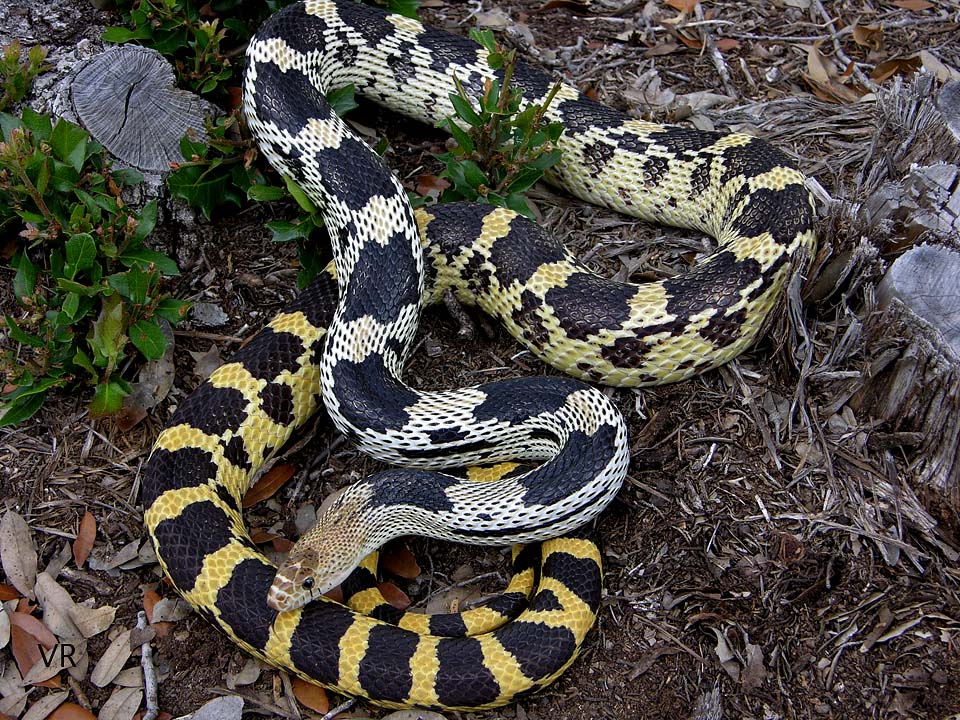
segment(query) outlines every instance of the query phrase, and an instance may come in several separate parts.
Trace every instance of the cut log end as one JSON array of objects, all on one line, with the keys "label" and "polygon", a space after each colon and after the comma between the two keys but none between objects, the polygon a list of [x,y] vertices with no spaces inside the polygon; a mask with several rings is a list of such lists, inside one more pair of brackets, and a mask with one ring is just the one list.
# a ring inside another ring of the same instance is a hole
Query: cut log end
[{"label": "cut log end", "polygon": [[139,169],[152,172],[169,172],[171,162],[182,162],[184,158],[179,147],[181,139],[191,130],[200,140],[205,136],[203,103],[199,97],[176,87],[173,67],[156,51],[133,45],[124,45],[107,49],[82,66],[76,74],[71,87],[71,96],[78,118],[94,138],[117,158]]}]

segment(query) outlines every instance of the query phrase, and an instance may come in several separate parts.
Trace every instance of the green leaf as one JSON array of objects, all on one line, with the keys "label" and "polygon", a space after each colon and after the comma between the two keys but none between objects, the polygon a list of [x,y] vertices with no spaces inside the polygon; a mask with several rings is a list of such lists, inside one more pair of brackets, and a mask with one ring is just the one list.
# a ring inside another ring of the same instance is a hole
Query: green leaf
[{"label": "green leaf", "polygon": [[96,244],[92,236],[87,233],[79,233],[70,237],[65,246],[66,252],[66,260],[65,273],[69,280],[73,280],[78,272],[90,268],[95,260],[97,252]]},{"label": "green leaf", "polygon": [[72,359],[74,364],[88,372],[91,377],[91,382],[94,383],[98,382],[99,377],[98,373],[92,363],[88,354],[78,347]]},{"label": "green leaf", "polygon": [[8,141],[10,137],[10,133],[15,129],[21,127],[21,122],[19,118],[9,113],[3,112],[0,115],[0,132],[2,135],[4,141]]},{"label": "green leaf", "polygon": [[266,227],[272,231],[272,242],[288,242],[300,239],[306,239],[310,236],[308,231],[304,226],[307,224],[302,222],[296,223],[287,221],[280,220],[267,222]]},{"label": "green leaf", "polygon": [[468,133],[463,130],[456,123],[452,122],[447,123],[447,128],[456,142],[459,149],[459,153],[463,155],[472,153],[474,149],[474,144]]},{"label": "green leaf", "polygon": [[69,165],[78,173],[80,173],[86,156],[86,150],[88,135],[83,129],[62,119],[58,119],[51,132],[49,142],[54,155],[60,160]]},{"label": "green leaf", "polygon": [[211,164],[210,166],[194,165],[186,165],[171,173],[166,180],[172,196],[185,200],[192,207],[199,208],[207,219],[211,218],[213,211],[226,200],[232,201],[233,197],[228,191],[228,184],[229,176],[222,171],[217,171],[217,166]]},{"label": "green leaf", "polygon": [[164,254],[145,247],[136,247],[134,248],[128,248],[120,257],[121,262],[128,267],[136,264],[145,270],[150,263],[165,276],[172,277],[179,276],[180,272],[175,262]]},{"label": "green leaf", "polygon": [[353,84],[348,84],[340,88],[334,89],[326,94],[326,98],[332,109],[341,117],[358,107],[358,105],[355,100],[355,88]]},{"label": "green leaf", "polygon": [[98,418],[118,412],[122,408],[123,400],[131,391],[128,384],[117,378],[97,385],[90,406],[91,417]]},{"label": "green leaf", "polygon": [[26,106],[22,113],[22,125],[30,131],[38,139],[45,140],[49,139],[52,128],[50,116],[38,113]]},{"label": "green leaf", "polygon": [[9,337],[16,342],[22,345],[27,345],[40,348],[46,345],[43,340],[35,335],[28,333],[21,329],[14,319],[9,315],[4,316]]},{"label": "green leaf", "polygon": [[247,198],[251,200],[263,202],[268,202],[280,200],[288,196],[288,192],[282,187],[270,185],[254,184],[247,187]]},{"label": "green leaf", "polygon": [[154,199],[147,203],[140,212],[138,217],[136,230],[132,238],[135,242],[140,243],[154,230],[157,220],[157,201]]},{"label": "green leaf", "polygon": [[151,35],[149,27],[141,27],[134,30],[122,27],[107,27],[102,34],[102,40],[111,43],[125,43],[134,40],[139,40],[150,39]]},{"label": "green leaf", "polygon": [[123,333],[125,322],[125,315],[123,303],[119,295],[113,295],[105,299],[100,313],[94,325],[92,338],[87,338],[94,352],[94,362],[99,367],[105,367],[111,370],[115,367],[126,340]]},{"label": "green leaf", "polygon": [[8,397],[0,399],[0,427],[16,425],[30,418],[42,407],[46,394],[46,390],[33,393],[22,395],[12,400]]},{"label": "green leaf", "polygon": [[483,119],[472,106],[468,100],[456,93],[450,93],[449,98],[458,116],[474,127],[481,127],[484,123]]},{"label": "green leaf", "polygon": [[132,343],[148,360],[157,360],[163,356],[167,346],[167,340],[159,326],[154,321],[146,320],[140,320],[129,328],[129,336]]},{"label": "green leaf", "polygon": [[30,297],[33,295],[37,279],[38,269],[30,260],[25,251],[20,251],[14,257],[11,266],[16,269],[16,273],[13,279],[13,288],[15,297],[18,303],[21,303],[21,299],[25,297]]},{"label": "green leaf", "polygon": [[103,292],[104,288],[101,287],[89,286],[70,280],[61,277],[56,279],[56,284],[58,288],[70,292],[76,293],[84,297],[93,297]]},{"label": "green leaf", "polygon": [[154,310],[154,314],[166,320],[172,324],[177,324],[185,318],[192,304],[191,302],[187,301],[170,298],[166,298],[158,303]]},{"label": "green leaf", "polygon": [[316,213],[318,209],[315,205],[299,186],[292,180],[284,175],[284,178],[286,187],[301,209],[310,214]]},{"label": "green leaf", "polygon": [[64,298],[61,308],[64,314],[72,321],[76,319],[77,312],[79,309],[81,296],[78,293],[68,292]]},{"label": "green leaf", "polygon": [[417,15],[416,12],[420,4],[420,0],[388,0],[387,6],[391,12],[398,13],[413,19],[417,19]]},{"label": "green leaf", "polygon": [[523,194],[515,193],[506,197],[506,207],[532,220],[535,219],[535,215],[529,205],[527,200]]}]

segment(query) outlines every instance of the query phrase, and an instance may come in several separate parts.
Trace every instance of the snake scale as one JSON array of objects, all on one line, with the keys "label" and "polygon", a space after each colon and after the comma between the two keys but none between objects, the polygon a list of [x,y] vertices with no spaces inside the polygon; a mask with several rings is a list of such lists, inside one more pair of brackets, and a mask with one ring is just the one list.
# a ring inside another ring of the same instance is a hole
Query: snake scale
[{"label": "snake scale", "polygon": [[[598,548],[576,531],[609,504],[624,480],[629,459],[624,421],[607,395],[577,379],[554,377],[512,379],[451,391],[415,391],[400,380],[422,306],[448,291],[498,318],[516,338],[544,360],[578,378],[628,387],[676,381],[724,363],[754,342],[792,271],[803,269],[814,247],[814,208],[802,176],[784,154],[746,134],[725,135],[641,122],[591,100],[565,84],[548,110],[548,119],[563,122],[562,159],[548,179],[579,197],[644,219],[703,230],[719,245],[683,275],[636,286],[598,278],[532,222],[503,209],[453,203],[414,214],[390,169],[330,110],[323,93],[351,82],[360,94],[417,120],[433,122],[450,115],[454,74],[474,98],[498,75],[474,42],[346,0],[310,0],[283,8],[266,22],[249,44],[243,103],[248,125],[271,164],[298,182],[321,208],[332,241],[334,264],[180,405],[155,444],[143,482],[144,521],[166,575],[198,612],[252,654],[311,681],[388,706],[479,708],[501,705],[550,684],[573,661],[600,605],[601,573]],[[323,404],[337,428],[366,453],[399,467],[351,485],[319,523],[332,559],[313,549],[287,566],[293,598],[276,591],[266,603],[276,570],[249,538],[241,514],[241,499],[259,468]],[[515,582],[489,606],[461,614],[426,616],[392,610],[376,594],[368,561],[349,575],[362,556],[390,537],[411,531],[479,544],[546,542],[515,553]],[[440,472],[445,467],[523,462],[543,463],[480,482]],[[540,71],[520,62],[513,77],[530,103],[544,99],[553,81]],[[355,610],[322,597],[302,606],[323,589],[306,566],[325,563],[326,579],[343,582]]]}]

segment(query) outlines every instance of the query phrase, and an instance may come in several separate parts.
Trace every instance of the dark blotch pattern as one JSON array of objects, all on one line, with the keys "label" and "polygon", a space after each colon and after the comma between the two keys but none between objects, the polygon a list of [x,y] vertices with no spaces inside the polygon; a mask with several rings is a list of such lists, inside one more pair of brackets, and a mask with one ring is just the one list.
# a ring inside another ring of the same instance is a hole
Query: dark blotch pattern
[{"label": "dark blotch pattern", "polygon": [[513,309],[511,313],[511,318],[521,330],[523,338],[535,347],[542,348],[546,346],[550,338],[550,333],[539,311],[543,306],[543,302],[539,297],[529,290],[521,291],[519,306]]},{"label": "dark blotch pattern", "polygon": [[776,243],[786,245],[792,243],[798,234],[812,230],[814,219],[808,191],[802,185],[793,185],[777,191],[765,189],[755,190],[750,196],[742,212],[731,225],[738,234],[748,237],[756,237],[768,230]]},{"label": "dark blotch pattern", "polygon": [[276,569],[259,560],[249,559],[243,561],[236,566],[228,582],[218,593],[217,606],[220,610],[222,621],[228,625],[236,635],[258,649],[265,648],[276,613],[265,604],[267,593]]},{"label": "dark blotch pattern", "polygon": [[663,285],[668,294],[667,311],[678,317],[682,325],[690,317],[714,308],[719,315],[741,300],[740,291],[757,281],[761,276],[760,264],[754,259],[737,260],[734,253],[723,251],[717,253],[685,275],[664,281]]},{"label": "dark blotch pattern", "polygon": [[193,589],[197,576],[202,568],[204,559],[210,554],[230,544],[233,539],[233,526],[229,517],[219,508],[210,501],[200,501],[187,506],[178,517],[158,523],[154,533],[157,554],[167,562],[171,579],[182,592],[188,592]]},{"label": "dark blotch pattern", "polygon": [[568,336],[576,340],[588,340],[604,329],[617,329],[630,317],[630,307],[628,303],[637,292],[633,287],[583,272],[572,275],[567,280],[565,287],[553,288],[546,293],[546,301],[553,308],[561,326]]},{"label": "dark blotch pattern", "polygon": [[528,488],[523,498],[526,505],[550,505],[560,501],[589,484],[603,469],[608,461],[615,453],[616,430],[612,426],[603,425],[592,435],[588,435],[578,430],[571,431],[562,449],[549,463],[551,476],[556,478],[554,483],[544,483],[539,472],[532,473],[517,480]]},{"label": "dark blotch pattern", "polygon": [[364,316],[369,316],[383,324],[395,321],[399,310],[407,306],[420,304],[419,278],[414,258],[408,250],[408,239],[398,232],[384,246],[377,242],[370,242],[365,245],[354,267],[344,294],[345,311],[343,317],[343,322],[349,322]]},{"label": "dark blotch pattern", "polygon": [[589,172],[591,176],[595,177],[601,173],[610,159],[613,157],[616,151],[616,147],[610,143],[602,140],[595,140],[597,141],[585,144],[582,150],[583,163]]},{"label": "dark blotch pattern", "polygon": [[376,490],[369,502],[371,507],[399,505],[410,505],[420,507],[429,511],[450,511],[454,507],[443,490],[450,485],[459,481],[455,478],[439,473],[424,470],[408,469],[395,469],[373,475],[363,481],[375,485]]},{"label": "dark blotch pattern", "polygon": [[154,450],[147,467],[142,488],[142,499],[145,510],[150,508],[162,493],[169,490],[206,485],[216,476],[217,469],[208,452],[195,448],[185,448],[172,452],[161,448]]},{"label": "dark blotch pattern", "polygon": [[[496,269],[496,276],[501,286],[506,287],[515,282],[525,285],[541,266],[550,263],[562,261],[566,256],[563,246],[546,231],[525,218],[519,216],[511,221],[510,231],[506,236],[495,240],[490,249],[490,261]],[[522,243],[518,243],[517,236],[524,238]]]},{"label": "dark blotch pattern", "polygon": [[240,351],[231,360],[240,363],[254,378],[272,381],[285,370],[293,374],[301,367],[298,359],[306,350],[301,339],[291,333],[275,332],[271,327],[265,327]]},{"label": "dark blotch pattern", "polygon": [[380,358],[371,354],[359,363],[344,359],[337,363],[333,369],[333,374],[340,406],[340,411],[349,423],[356,427],[367,428],[372,431],[382,433],[389,429],[399,429],[409,420],[406,408],[415,403],[418,396],[387,373]]},{"label": "dark blotch pattern", "polygon": [[[344,606],[328,602],[316,602],[305,607],[301,620],[291,639],[290,657],[296,668],[323,683],[334,684],[339,680],[340,639],[353,624],[353,613]],[[256,601],[254,592],[250,590],[247,602],[252,603]],[[270,582],[263,589],[265,598]]]},{"label": "dark blotch pattern", "polygon": [[252,465],[241,436],[235,435],[225,444],[223,450],[224,458],[237,468],[247,471],[252,470]]},{"label": "dark blotch pattern", "polygon": [[536,680],[547,677],[561,669],[566,662],[576,651],[576,639],[569,629],[561,627],[553,627],[540,623],[515,621],[496,633],[498,639],[505,649],[515,657],[524,675],[529,679]]},{"label": "dark blotch pattern", "polygon": [[617,338],[612,344],[601,347],[600,355],[615,368],[633,368],[639,366],[650,349],[652,345],[635,336],[625,336]]},{"label": "dark blotch pattern", "polygon": [[517,423],[539,414],[556,411],[563,406],[569,394],[586,386],[575,380],[558,377],[535,377],[533,378],[509,379],[484,385],[483,391],[487,397],[474,411],[474,416],[481,422],[488,420],[497,420],[509,423]]},{"label": "dark blotch pattern", "polygon": [[441,613],[430,616],[429,625],[429,630],[430,634],[441,637],[465,637],[467,633],[467,629],[460,613]]},{"label": "dark blotch pattern", "polygon": [[259,393],[262,408],[268,417],[277,424],[285,426],[293,422],[294,418],[294,408],[293,391],[289,385],[282,383],[272,383],[265,386]]},{"label": "dark blotch pattern", "polygon": [[[207,382],[198,387],[179,407],[171,421],[170,426],[185,423],[211,436],[220,436],[228,430],[238,427],[246,418],[246,401],[240,391],[232,388],[217,388]],[[234,358],[241,357],[239,353]]]},{"label": "dark blotch pattern", "polygon": [[378,626],[373,628],[369,636],[369,649],[360,662],[358,677],[361,685],[371,698],[383,701],[400,702],[408,696],[412,685],[412,673],[410,669],[410,661],[419,643],[418,635],[410,632],[402,632],[391,626]]},{"label": "dark blotch pattern", "polygon": [[528,598],[521,593],[502,593],[488,602],[485,606],[506,618],[512,619],[520,615],[529,605]]},{"label": "dark blotch pattern", "polygon": [[435,682],[435,691],[441,704],[448,706],[480,705],[492,702],[499,696],[500,688],[493,674],[485,667],[483,655],[479,642],[472,638],[450,638],[439,641],[437,649],[439,668]]},{"label": "dark blotch pattern", "polygon": [[[602,578],[599,566],[592,560],[588,558],[580,558],[565,552],[556,552],[550,554],[545,561],[542,569],[544,576],[558,578],[580,599],[594,611],[598,610],[601,598]],[[538,608],[538,600],[536,596],[532,605],[534,609]]]}]

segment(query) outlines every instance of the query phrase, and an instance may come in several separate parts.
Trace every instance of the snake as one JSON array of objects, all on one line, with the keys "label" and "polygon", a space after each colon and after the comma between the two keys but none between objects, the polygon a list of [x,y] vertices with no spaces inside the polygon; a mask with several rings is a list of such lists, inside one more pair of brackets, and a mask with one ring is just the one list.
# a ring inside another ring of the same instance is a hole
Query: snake
[{"label": "snake", "polygon": [[[503,207],[455,203],[412,211],[403,187],[384,162],[331,110],[324,93],[344,86],[413,120],[434,123],[453,115],[454,76],[475,102],[504,71],[491,69],[486,50],[471,40],[348,0],[307,0],[280,9],[261,26],[248,45],[243,107],[247,125],[268,162],[302,188],[321,210],[330,239],[334,263],[180,404],[154,444],[141,485],[145,525],[166,577],[199,614],[254,656],[314,683],[388,707],[490,709],[547,687],[574,661],[599,609],[602,593],[601,555],[585,529],[615,497],[627,474],[629,454],[625,423],[613,399],[592,383],[639,387],[682,380],[725,363],[750,346],[767,325],[790,277],[805,270],[815,248],[814,204],[801,173],[787,154],[748,134],[710,132],[637,120],[561,84],[544,117],[562,124],[561,158],[545,179],[575,196],[645,220],[703,231],[718,243],[681,274],[642,284],[614,282],[595,274],[536,224]],[[322,406],[338,431],[368,455],[395,466],[348,486],[279,570],[250,539],[241,513],[243,495],[264,465]],[[535,553],[514,552],[517,582],[485,609],[435,616],[394,612],[369,595],[372,571],[362,557],[391,537],[414,533],[481,545],[541,543]],[[496,317],[521,344],[567,375],[512,378],[455,390],[415,390],[401,379],[423,307],[447,293]],[[543,103],[555,83],[549,74],[518,60],[513,76],[527,103]],[[338,581],[364,602],[348,607],[320,593]],[[482,478],[452,472],[464,466],[507,468]]]}]

